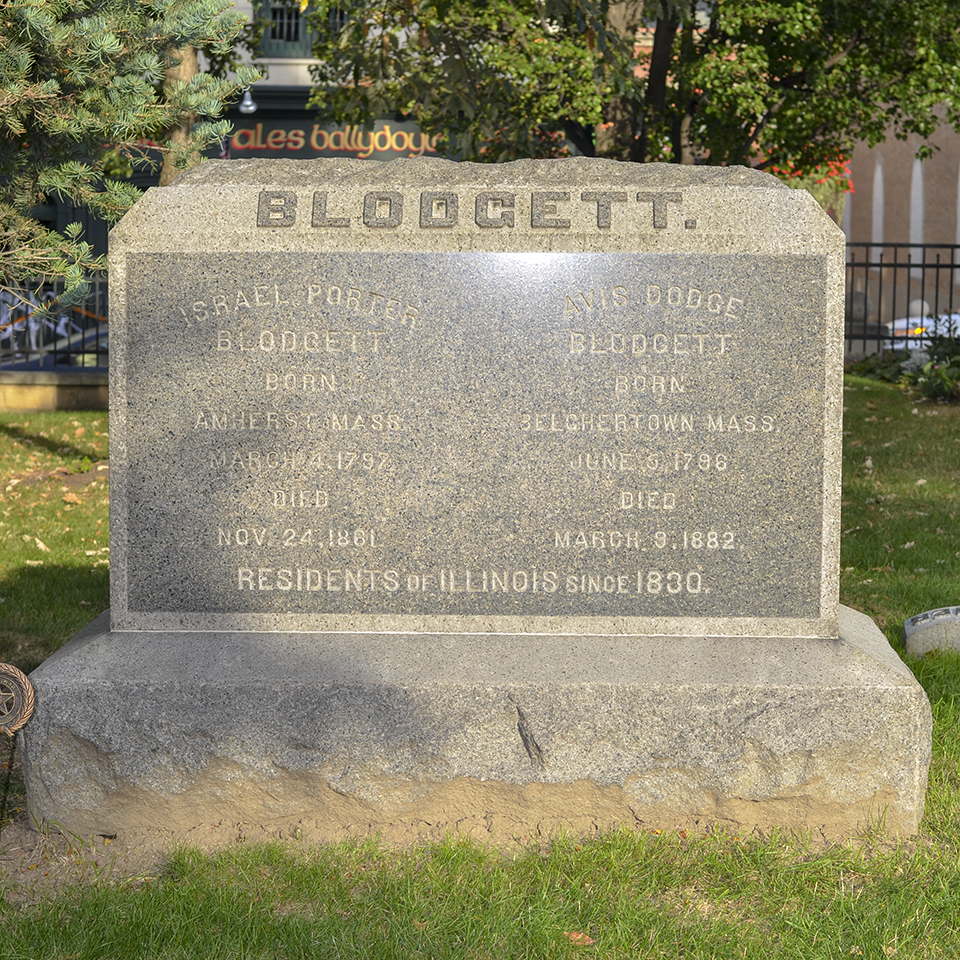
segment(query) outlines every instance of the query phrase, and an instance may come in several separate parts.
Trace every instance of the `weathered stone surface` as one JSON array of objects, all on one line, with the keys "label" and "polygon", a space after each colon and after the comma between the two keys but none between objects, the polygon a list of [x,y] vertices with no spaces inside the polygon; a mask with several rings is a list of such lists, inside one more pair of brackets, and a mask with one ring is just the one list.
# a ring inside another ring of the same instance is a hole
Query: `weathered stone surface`
[{"label": "weathered stone surface", "polygon": [[904,623],[903,637],[907,653],[911,656],[918,657],[934,650],[960,650],[960,607],[946,607],[923,612],[907,619]]},{"label": "weathered stone surface", "polygon": [[894,832],[913,833],[922,813],[930,746],[930,712],[924,693],[869,618],[841,607],[841,640],[764,639],[732,645],[728,638],[535,637],[522,644],[503,636],[110,633],[105,614],[32,674],[39,696],[34,718],[22,734],[31,811],[76,833],[133,836],[156,829],[181,833],[224,821],[290,834],[325,824],[330,835],[400,824],[522,833],[570,822],[610,825],[614,820],[691,828],[721,821],[743,830],[778,825],[835,837],[862,829],[880,815]]},{"label": "weathered stone surface", "polygon": [[838,605],[843,236],[809,197],[757,172],[574,160],[483,166],[423,160],[375,164],[335,161],[210,163],[147,195],[111,234],[111,611],[34,673],[38,707],[22,739],[30,812],[78,833],[188,832],[216,822],[316,835],[454,829],[507,835],[637,821],[660,826],[784,826],[843,836],[882,816],[894,831],[914,832],[921,815],[931,737],[926,696],[871,622]]},{"label": "weathered stone surface", "polygon": [[836,636],[843,237],[808,195],[759,172],[574,160],[484,166],[415,159],[391,163],[247,161],[205,165],[144,199],[111,234],[113,625],[116,629],[407,631],[455,633],[791,636]]}]

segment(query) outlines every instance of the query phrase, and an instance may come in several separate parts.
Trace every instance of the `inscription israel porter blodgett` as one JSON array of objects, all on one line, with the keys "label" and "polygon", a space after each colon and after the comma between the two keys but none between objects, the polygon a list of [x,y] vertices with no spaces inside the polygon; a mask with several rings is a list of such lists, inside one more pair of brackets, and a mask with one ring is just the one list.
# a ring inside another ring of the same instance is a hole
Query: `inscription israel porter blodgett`
[{"label": "inscription israel porter blodgett", "polygon": [[[128,253],[125,298],[145,335],[129,338],[123,376],[139,386],[127,404],[127,597],[130,613],[216,623],[219,614],[262,627],[264,616],[293,616],[308,629],[442,629],[453,623],[459,632],[644,632],[644,623],[701,622],[822,619],[826,257],[731,253],[583,252],[432,252],[411,243],[409,251],[344,252]],[[254,195],[248,212],[251,231],[370,232],[411,225],[424,235],[468,224],[486,234],[523,228],[531,235],[569,231],[579,205],[596,230],[699,231],[704,225],[686,212],[683,191],[567,190],[373,190],[346,198],[328,190],[265,189]]]}]

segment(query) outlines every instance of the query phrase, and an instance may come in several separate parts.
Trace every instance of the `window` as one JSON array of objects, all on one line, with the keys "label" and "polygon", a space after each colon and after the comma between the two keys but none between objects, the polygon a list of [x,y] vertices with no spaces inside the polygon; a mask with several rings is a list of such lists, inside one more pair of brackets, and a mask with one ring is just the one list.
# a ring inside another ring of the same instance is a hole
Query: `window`
[{"label": "window", "polygon": [[260,46],[261,56],[265,58],[310,58],[312,54],[312,38],[303,19],[296,3],[276,3],[266,2],[260,8],[260,16],[269,21],[269,26],[264,32]]},{"label": "window", "polygon": [[301,34],[301,20],[299,11],[293,8],[271,5],[270,13],[271,19],[270,40],[288,43],[299,43]]}]

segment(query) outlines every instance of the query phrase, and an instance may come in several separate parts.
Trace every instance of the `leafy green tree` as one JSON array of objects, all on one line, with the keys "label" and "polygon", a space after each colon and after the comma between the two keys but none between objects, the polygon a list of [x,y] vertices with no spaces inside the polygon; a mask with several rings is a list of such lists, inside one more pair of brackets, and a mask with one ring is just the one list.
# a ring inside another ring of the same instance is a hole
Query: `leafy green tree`
[{"label": "leafy green tree", "polygon": [[159,152],[171,154],[179,165],[194,163],[201,148],[225,134],[228,124],[207,119],[197,123],[173,145],[165,137],[191,117],[216,118],[242,85],[256,80],[256,71],[242,70],[235,81],[200,73],[183,82],[163,83],[168,68],[177,62],[184,47],[205,50],[225,64],[231,62],[234,41],[245,20],[218,0],[0,0],[0,290],[24,303],[32,286],[45,279],[64,279],[66,291],[57,305],[61,308],[80,301],[86,292],[85,274],[104,268],[74,223],[61,236],[32,218],[33,209],[55,197],[87,209],[113,223],[135,202],[140,192],[131,184],[107,175],[125,162],[147,163]]},{"label": "leafy green tree", "polygon": [[305,14],[317,38],[314,53],[322,62],[314,71],[318,83],[311,102],[325,116],[343,122],[370,124],[376,117],[396,112],[415,117],[425,131],[448,138],[463,159],[500,161],[520,157],[557,155],[566,136],[582,150],[592,151],[593,127],[601,121],[603,103],[616,91],[615,77],[609,77],[603,49],[607,31],[599,36],[585,19],[581,26],[533,0],[485,0],[466,4],[452,0],[358,0],[341,9],[334,0],[310,0]]},{"label": "leafy green tree", "polygon": [[822,175],[834,161],[849,155],[855,138],[875,144],[888,135],[931,134],[941,108],[947,122],[960,129],[960,5],[954,0],[651,0],[611,4],[597,0],[349,0],[307,0],[306,13],[317,36],[315,54],[322,60],[313,101],[325,117],[360,124],[391,110],[411,115],[431,134],[449,134],[459,155],[473,160],[499,160],[556,150],[556,138],[563,135],[583,153],[624,159],[775,167]]},{"label": "leafy green tree", "polygon": [[[810,172],[850,153],[854,138],[880,143],[891,127],[898,138],[914,133],[929,137],[937,124],[937,104],[944,104],[949,122],[960,125],[960,6],[952,0],[870,0],[714,0],[685,16],[659,17],[655,26],[654,49],[662,31],[672,59],[666,77],[651,75],[636,152],[675,159],[701,159],[710,163],[743,163],[786,168],[792,166]],[[653,107],[657,102],[665,104],[659,115]]]}]

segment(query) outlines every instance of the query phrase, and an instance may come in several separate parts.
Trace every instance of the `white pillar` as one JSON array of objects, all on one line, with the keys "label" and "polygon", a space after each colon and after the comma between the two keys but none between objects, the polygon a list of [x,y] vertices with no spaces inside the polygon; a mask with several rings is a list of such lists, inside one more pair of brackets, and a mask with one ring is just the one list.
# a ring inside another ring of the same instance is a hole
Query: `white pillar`
[{"label": "white pillar", "polygon": [[[874,172],[872,196],[872,209],[871,242],[879,245],[884,239],[884,183],[882,155],[877,152]],[[882,251],[874,247],[871,251],[871,261],[878,262]]]}]

